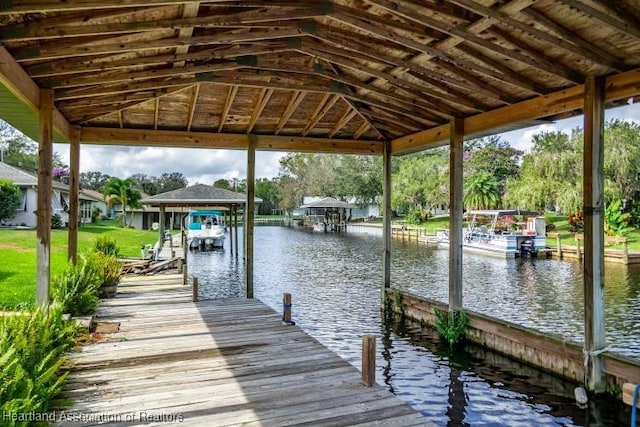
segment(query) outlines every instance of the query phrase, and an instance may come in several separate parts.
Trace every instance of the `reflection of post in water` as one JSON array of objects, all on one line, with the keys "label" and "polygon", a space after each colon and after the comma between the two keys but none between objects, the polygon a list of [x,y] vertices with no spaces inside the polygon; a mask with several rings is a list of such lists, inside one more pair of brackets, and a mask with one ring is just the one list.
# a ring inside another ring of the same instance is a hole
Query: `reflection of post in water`
[{"label": "reflection of post in water", "polygon": [[385,361],[383,369],[383,374],[384,382],[387,386],[389,391],[394,393],[394,390],[392,382],[393,374],[391,373],[392,365],[391,361],[393,357],[391,350],[393,347],[393,341],[391,337],[393,318],[386,313],[383,317],[383,321],[381,325],[382,329],[382,341],[383,347],[382,354]]},{"label": "reflection of post in water", "polygon": [[470,364],[470,355],[464,350],[463,345],[458,345],[450,346],[444,343],[438,347],[437,355],[445,357],[449,360],[450,373],[449,376],[448,407],[446,413],[449,419],[446,426],[468,426],[469,424],[464,422],[466,408],[468,404],[466,396],[464,392],[464,382],[460,378],[463,371],[468,369]]}]

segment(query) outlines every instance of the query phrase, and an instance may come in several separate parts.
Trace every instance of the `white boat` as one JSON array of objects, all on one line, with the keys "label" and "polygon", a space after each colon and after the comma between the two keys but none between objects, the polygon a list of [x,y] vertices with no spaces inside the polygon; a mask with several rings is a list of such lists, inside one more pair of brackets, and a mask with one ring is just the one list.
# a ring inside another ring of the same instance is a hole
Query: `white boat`
[{"label": "white boat", "polygon": [[[484,210],[470,211],[465,214],[468,219],[467,225],[463,230],[463,251],[479,253],[508,258],[534,256],[547,252],[546,245],[546,226],[544,216],[539,216],[536,211],[506,210]],[[443,229],[436,232],[436,238],[439,245],[449,246],[449,229]]]},{"label": "white boat", "polygon": [[225,227],[222,212],[218,211],[204,210],[195,210],[188,213],[187,240],[187,244],[190,249],[222,248],[224,243],[225,235]]}]

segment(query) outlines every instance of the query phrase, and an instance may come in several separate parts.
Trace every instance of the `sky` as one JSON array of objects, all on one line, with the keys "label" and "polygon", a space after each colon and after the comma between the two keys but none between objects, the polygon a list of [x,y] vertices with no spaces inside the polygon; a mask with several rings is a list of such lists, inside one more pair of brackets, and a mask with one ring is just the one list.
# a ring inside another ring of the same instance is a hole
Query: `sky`
[{"label": "sky", "polygon": [[[81,149],[80,172],[96,171],[123,178],[139,173],[151,176],[159,176],[166,172],[180,172],[186,176],[190,186],[199,183],[212,185],[218,179],[246,178],[246,152],[242,150],[190,149],[143,147],[123,147],[83,145]],[[526,152],[530,149],[532,136],[543,131],[563,131],[567,132],[576,127],[582,127],[582,115],[576,117],[542,125],[499,134],[502,139],[508,141],[512,146]],[[286,153],[258,151],[256,155],[256,178],[271,178],[277,176],[279,171],[279,159]],[[635,104],[606,110],[605,120],[621,119],[640,123],[640,104]],[[54,151],[58,152],[65,163],[69,164],[69,146],[65,144],[55,144]]]}]

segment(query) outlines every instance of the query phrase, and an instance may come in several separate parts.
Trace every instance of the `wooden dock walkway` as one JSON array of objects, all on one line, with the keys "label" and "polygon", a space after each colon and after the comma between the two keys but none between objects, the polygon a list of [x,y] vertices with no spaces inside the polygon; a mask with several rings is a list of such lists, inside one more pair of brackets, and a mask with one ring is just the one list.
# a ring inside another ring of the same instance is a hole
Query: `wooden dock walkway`
[{"label": "wooden dock walkway", "polygon": [[125,279],[119,288],[117,297],[101,303],[98,322],[115,322],[121,324],[118,332],[104,335],[98,343],[84,345],[80,351],[72,356],[73,368],[63,395],[74,402],[73,406],[58,413],[67,417],[57,425],[78,425],[78,418],[84,417],[84,425],[132,426],[137,425],[224,426],[282,426],[291,425],[336,426],[428,426],[432,424],[403,402],[378,385],[370,388],[362,386],[360,372],[297,327],[283,325],[279,314],[257,300],[233,299],[191,302],[191,289],[181,285],[181,275],[160,276]]}]

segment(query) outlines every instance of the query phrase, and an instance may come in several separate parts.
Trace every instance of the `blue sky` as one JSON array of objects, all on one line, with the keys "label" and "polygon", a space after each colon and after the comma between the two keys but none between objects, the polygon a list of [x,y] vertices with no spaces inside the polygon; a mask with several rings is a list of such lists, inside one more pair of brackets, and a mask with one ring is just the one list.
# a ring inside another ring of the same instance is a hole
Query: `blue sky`
[{"label": "blue sky", "polygon": [[[98,171],[114,176],[126,177],[136,173],[142,173],[153,176],[158,176],[165,172],[181,172],[188,178],[190,186],[196,183],[212,184],[217,179],[245,178],[246,174],[246,155],[245,151],[202,149],[170,149],[149,147],[145,148],[133,147],[83,146],[81,152],[81,172]],[[500,134],[501,137],[515,147],[524,151],[529,149],[532,136],[543,131],[569,131],[576,127],[582,127],[583,116],[576,117],[552,123]],[[256,152],[256,176],[260,178],[277,176],[279,168],[279,159],[285,154],[277,152]],[[640,123],[640,105],[635,104],[606,110],[606,120],[617,118]],[[54,148],[67,164],[69,150],[67,144],[57,144]]]}]

